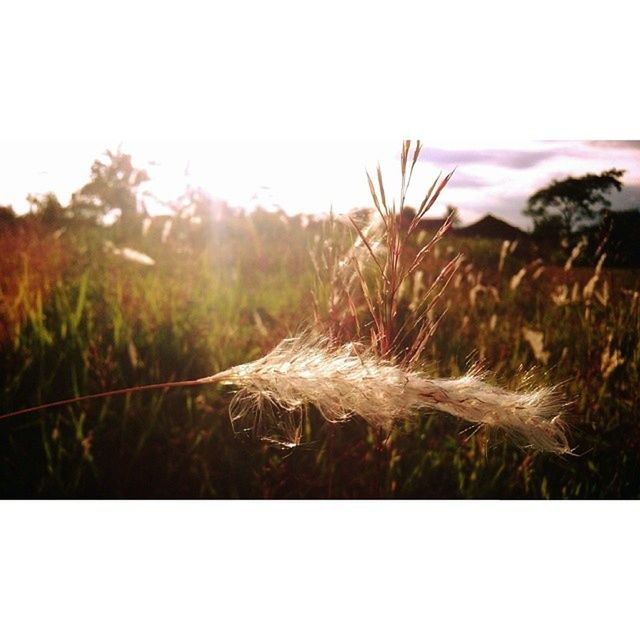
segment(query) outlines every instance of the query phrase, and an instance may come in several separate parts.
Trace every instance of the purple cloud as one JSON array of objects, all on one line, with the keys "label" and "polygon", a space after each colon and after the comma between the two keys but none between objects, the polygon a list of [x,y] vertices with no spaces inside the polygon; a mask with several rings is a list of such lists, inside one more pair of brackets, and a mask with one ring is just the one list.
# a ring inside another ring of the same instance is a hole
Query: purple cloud
[{"label": "purple cloud", "polygon": [[547,160],[562,154],[565,150],[554,148],[538,150],[488,149],[484,150],[476,149],[460,149],[460,150],[431,147],[423,150],[420,156],[420,161],[429,161],[439,165],[446,165],[485,164],[517,169],[525,169],[533,167]]},{"label": "purple cloud", "polygon": [[640,151],[640,140],[605,140],[601,141],[588,141],[588,145],[594,147],[607,148],[630,149]]},{"label": "purple cloud", "polygon": [[464,189],[469,188],[476,189],[490,186],[492,182],[483,178],[471,175],[458,170],[454,175],[450,184],[452,187]]}]

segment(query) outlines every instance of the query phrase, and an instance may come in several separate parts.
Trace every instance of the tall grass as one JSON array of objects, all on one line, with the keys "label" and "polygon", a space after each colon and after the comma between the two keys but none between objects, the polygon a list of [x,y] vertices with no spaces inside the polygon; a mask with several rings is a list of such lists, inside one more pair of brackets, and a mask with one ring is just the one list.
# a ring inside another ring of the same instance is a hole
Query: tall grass
[{"label": "tall grass", "polygon": [[[419,410],[440,410],[482,426],[501,429],[527,446],[546,451],[568,453],[569,448],[560,411],[562,406],[557,388],[542,388],[509,392],[486,383],[476,369],[457,379],[440,380],[427,375],[416,367],[439,322],[432,315],[462,259],[458,254],[436,274],[422,301],[410,307],[410,313],[400,314],[401,292],[453,223],[450,215],[431,239],[417,247],[414,240],[421,223],[452,175],[434,181],[416,212],[407,221],[405,201],[412,175],[422,149],[419,141],[412,150],[409,140],[402,145],[399,205],[388,204],[381,170],[377,170],[377,188],[367,174],[372,198],[378,215],[367,221],[365,230],[349,217],[357,236],[341,258],[331,269],[327,321],[314,328],[316,332],[328,324],[330,330],[319,338],[298,337],[284,342],[258,361],[237,367],[212,378],[230,380],[242,390],[233,404],[240,407],[235,416],[252,415],[253,432],[265,430],[264,421],[285,423],[286,427],[279,430],[288,436],[290,446],[299,444],[300,429],[289,424],[294,413],[298,415],[304,404],[313,404],[329,422],[343,422],[355,415],[362,417],[371,425],[388,431],[401,419],[412,418]],[[335,337],[345,327],[344,316],[350,315],[356,330],[350,341],[343,344]],[[264,412],[265,407],[280,409],[280,418]],[[359,320],[358,306],[363,306],[368,313]],[[329,246],[331,257],[340,254]]]},{"label": "tall grass", "polygon": [[[368,175],[371,194],[380,219],[371,221],[364,232],[349,217],[358,237],[341,260],[339,271],[342,297],[356,322],[359,342],[363,338],[354,297],[353,283],[358,281],[368,311],[371,341],[364,353],[361,345],[350,342],[339,348],[333,342],[335,334],[315,339],[300,337],[285,341],[261,359],[201,378],[140,385],[51,402],[1,415],[0,420],[22,416],[37,410],[50,410],[73,403],[153,390],[196,386],[226,382],[240,388],[233,405],[244,405],[234,417],[253,414],[254,431],[265,431],[264,421],[275,422],[273,414],[268,418],[264,410],[265,406],[280,408],[290,418],[306,404],[313,404],[329,422],[343,422],[356,415],[365,418],[371,425],[390,430],[400,418],[409,418],[420,410],[437,409],[484,426],[502,429],[528,446],[545,451],[568,453],[569,449],[560,412],[562,406],[557,389],[545,388],[509,392],[484,382],[476,370],[456,379],[440,380],[429,377],[415,367],[437,326],[430,316],[460,263],[461,255],[456,256],[437,276],[425,296],[426,304],[416,304],[400,326],[399,302],[401,290],[452,224],[452,216],[448,217],[434,236],[413,254],[408,251],[412,236],[450,178],[451,174],[439,183],[435,180],[416,213],[405,222],[405,197],[422,148],[418,141],[409,164],[411,142],[405,141],[402,146],[400,208],[387,204],[382,174],[378,167],[378,191]],[[129,247],[120,248],[105,240],[105,248],[114,255],[140,265],[153,266],[157,263],[150,256]],[[543,353],[540,334],[522,329],[538,354]],[[288,446],[298,445],[300,428],[282,429],[289,438]],[[602,266],[602,259],[584,292],[592,293]],[[82,287],[74,324],[78,321],[86,289],[86,278]],[[365,275],[364,259],[375,273],[372,285]],[[402,338],[415,330],[416,334],[408,346],[401,348]],[[139,359],[134,344],[130,342],[129,351],[133,364]],[[269,335],[261,320],[256,328]],[[163,229],[161,243],[169,238]],[[330,305],[335,309],[333,294]]]},{"label": "tall grass", "polygon": [[[575,399],[570,418],[577,456],[567,459],[535,454],[481,432],[470,436],[467,423],[437,413],[402,419],[393,431],[381,431],[357,416],[340,426],[327,421],[315,406],[300,407],[300,447],[279,447],[234,430],[227,416],[231,393],[225,388],[203,388],[124,396],[7,421],[0,426],[0,491],[7,496],[430,497],[560,497],[637,496],[640,492],[638,419],[640,363],[638,289],[635,273],[600,268],[597,281],[583,292],[597,272],[592,268],[537,263],[520,248],[501,257],[501,244],[444,237],[396,291],[396,332],[418,308],[439,274],[461,252],[465,256],[433,311],[432,323],[446,310],[421,353],[433,377],[459,377],[467,371],[470,354],[501,382],[518,379],[524,367],[538,386],[566,383],[566,395]],[[26,312],[8,321],[9,336],[0,342],[2,389],[0,413],[65,397],[120,387],[202,377],[256,359],[302,327],[313,310],[340,342],[377,327],[364,296],[363,280],[374,298],[380,268],[363,257],[370,253],[366,246],[358,254],[363,279],[356,275],[347,305],[331,308],[331,282],[319,283],[307,252],[312,248],[319,269],[339,271],[343,251],[360,237],[354,226],[288,223],[266,214],[252,219],[230,219],[211,223],[210,232],[181,236],[172,232],[163,246],[145,237],[134,247],[157,261],[153,267],[131,263],[101,249],[109,230],[71,229],[58,239],[60,256],[67,256],[62,277],[53,267],[43,273],[49,284],[23,286]],[[23,271],[3,272],[5,303],[13,303]],[[541,334],[542,348],[549,355],[544,369],[522,329]],[[324,234],[335,238],[335,255],[317,246]],[[40,251],[24,250],[28,270],[43,258]],[[567,286],[566,301],[559,305],[554,297],[559,287]],[[51,240],[33,229],[33,247]],[[418,249],[419,230],[406,247],[415,253]],[[525,267],[525,274],[514,289],[511,279]],[[341,275],[336,282],[334,303],[340,299]],[[387,347],[374,336],[378,356]],[[414,344],[416,331],[403,343],[403,349]],[[384,248],[377,256],[384,271]]]}]

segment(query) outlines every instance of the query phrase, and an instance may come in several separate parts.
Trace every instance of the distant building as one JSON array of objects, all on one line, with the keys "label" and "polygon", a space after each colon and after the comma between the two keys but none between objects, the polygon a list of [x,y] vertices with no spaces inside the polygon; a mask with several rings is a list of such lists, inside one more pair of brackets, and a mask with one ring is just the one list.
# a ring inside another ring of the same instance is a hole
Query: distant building
[{"label": "distant building", "polygon": [[522,239],[529,235],[520,229],[491,214],[488,214],[473,224],[455,229],[454,234],[461,237],[476,237],[510,241]]},{"label": "distant building", "polygon": [[[491,214],[487,214],[475,223],[467,226],[455,226],[448,231],[448,235],[471,238],[475,237],[510,241],[523,239],[530,236],[522,230]],[[424,217],[417,223],[417,229],[431,233],[438,231],[448,218],[444,217]],[[406,207],[402,214],[401,226],[406,229],[412,224],[416,214],[414,208]]]},{"label": "distant building", "polygon": [[[448,219],[444,218],[423,218],[419,223],[417,228],[420,230],[426,231],[430,233],[434,233],[438,231],[446,221]],[[454,233],[454,229],[450,229],[448,233]]]}]

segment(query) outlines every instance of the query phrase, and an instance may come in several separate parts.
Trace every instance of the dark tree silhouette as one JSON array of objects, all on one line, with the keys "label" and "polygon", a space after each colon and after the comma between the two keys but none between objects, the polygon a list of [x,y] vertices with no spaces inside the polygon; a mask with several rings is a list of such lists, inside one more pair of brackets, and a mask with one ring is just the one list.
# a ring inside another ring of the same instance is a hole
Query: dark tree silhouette
[{"label": "dark tree silhouette", "polygon": [[414,221],[416,217],[417,213],[415,208],[409,206],[405,206],[400,214],[401,218],[401,225],[403,229],[408,229]]},{"label": "dark tree silhouette", "polygon": [[31,194],[26,198],[30,205],[30,213],[46,224],[55,226],[65,221],[67,217],[67,209],[63,207],[54,193],[47,193],[43,195],[35,195]]},{"label": "dark tree silhouette", "polygon": [[137,192],[141,184],[149,180],[147,172],[134,167],[130,155],[124,153],[107,151],[105,160],[95,160],[91,168],[91,180],[72,196],[72,206],[74,210],[89,218],[98,218],[115,209],[120,210],[120,218],[118,222],[125,234],[129,234],[138,227],[138,217],[143,213],[139,210]]},{"label": "dark tree silhouette", "polygon": [[8,206],[0,205],[0,226],[4,225],[8,226],[16,222],[17,217],[15,212],[12,206]]},{"label": "dark tree silhouette", "polygon": [[613,189],[620,191],[622,187],[621,179],[626,171],[613,168],[600,174],[589,174],[579,177],[569,177],[563,180],[555,180],[548,186],[534,193],[529,199],[524,214],[533,218],[536,229],[540,227],[550,228],[554,226],[563,230],[567,235],[571,234],[577,224],[590,222],[598,217],[612,205],[606,196]]}]

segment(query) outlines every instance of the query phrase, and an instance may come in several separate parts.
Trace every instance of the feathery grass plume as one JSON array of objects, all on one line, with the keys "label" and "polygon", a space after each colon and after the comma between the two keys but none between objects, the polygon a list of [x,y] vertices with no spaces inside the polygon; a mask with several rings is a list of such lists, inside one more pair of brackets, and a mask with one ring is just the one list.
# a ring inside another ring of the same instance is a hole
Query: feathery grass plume
[{"label": "feathery grass plume", "polygon": [[423,411],[438,410],[486,428],[500,430],[523,446],[560,454],[570,452],[564,424],[559,416],[563,404],[556,388],[510,391],[486,383],[477,368],[461,377],[448,379],[431,378],[416,366],[396,363],[377,354],[373,348],[356,343],[335,345],[327,338],[305,334],[283,341],[264,357],[203,378],[193,380],[159,383],[110,391],[58,401],[5,414],[0,419],[9,418],[85,400],[97,399],[162,388],[189,387],[223,383],[237,388],[229,409],[232,423],[250,417],[252,430],[267,442],[294,447],[300,440],[302,415],[306,406],[314,405],[328,422],[341,423],[357,415],[374,426],[390,430],[398,420],[410,418]]},{"label": "feathery grass plume", "polygon": [[527,268],[523,267],[511,278],[510,283],[510,291],[514,291],[518,288],[527,272]]},{"label": "feathery grass plume", "polygon": [[610,333],[608,338],[607,345],[601,355],[601,370],[602,376],[605,381],[608,379],[615,369],[625,363],[625,359],[619,349],[612,349],[613,333]]},{"label": "feathery grass plume", "polygon": [[128,247],[114,249],[114,254],[122,257],[126,260],[140,264],[151,266],[155,265],[155,260],[149,256],[143,253]]},{"label": "feathery grass plume", "polygon": [[592,302],[594,295],[596,286],[600,280],[603,264],[607,256],[607,253],[602,253],[596,265],[593,276],[591,278],[584,287],[582,294],[585,308],[584,315],[586,320],[590,319]]},{"label": "feathery grass plume", "polygon": [[510,245],[510,240],[504,240],[501,246],[500,254],[499,256],[498,273],[502,273],[502,272],[507,255]]},{"label": "feathery grass plume", "polygon": [[150,216],[147,216],[143,219],[142,224],[142,229],[141,227],[142,236],[145,237],[147,236],[152,224],[152,220]]},{"label": "feathery grass plume", "polygon": [[[446,379],[431,378],[418,368],[395,363],[379,355],[372,349],[356,343],[334,346],[326,338],[303,335],[283,341],[269,353],[256,361],[234,367],[216,376],[219,381],[233,385],[238,389],[230,407],[230,415],[233,422],[250,415],[255,425],[263,425],[262,412],[282,411],[285,416],[299,415],[305,406],[314,405],[328,422],[343,422],[356,415],[375,426],[389,429],[399,420],[409,418],[424,410],[442,411],[483,427],[501,430],[521,444],[543,451],[566,453],[570,451],[562,420],[558,416],[563,405],[556,389],[550,388],[513,392],[486,383],[477,369],[460,378]],[[291,422],[279,430],[285,438],[290,438]]]},{"label": "feathery grass plume", "polygon": [[534,280],[538,280],[538,279],[546,269],[547,268],[543,265],[539,265],[532,274],[532,279]]},{"label": "feathery grass plume", "polygon": [[582,251],[587,245],[587,240],[584,235],[577,244],[573,248],[569,257],[565,263],[564,267],[564,271],[570,271],[574,262],[578,257]]},{"label": "feathery grass plume", "polygon": [[522,334],[525,340],[529,343],[536,359],[543,364],[547,366],[550,355],[549,351],[544,349],[544,333],[539,331],[532,330],[526,327],[522,327]]},{"label": "feathery grass plume", "polygon": [[103,244],[104,249],[113,255],[121,257],[126,260],[149,266],[152,266],[156,264],[154,259],[144,253],[128,247],[117,247],[113,242],[106,240]]},{"label": "feathery grass plume", "polygon": [[514,253],[519,243],[517,239],[512,241],[504,240],[501,246],[498,268],[498,273],[502,273],[507,255]]},{"label": "feathery grass plume", "polygon": [[600,278],[602,270],[603,264],[606,258],[606,253],[603,253],[600,257],[594,271],[594,273],[590,280],[588,281],[583,290],[583,296],[585,300],[589,300],[592,298],[595,291],[595,288]]},{"label": "feathery grass plume", "polygon": [[161,234],[161,243],[165,244],[167,241],[171,232],[173,224],[173,219],[168,219],[170,220],[166,220],[163,226]]}]

